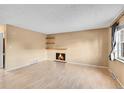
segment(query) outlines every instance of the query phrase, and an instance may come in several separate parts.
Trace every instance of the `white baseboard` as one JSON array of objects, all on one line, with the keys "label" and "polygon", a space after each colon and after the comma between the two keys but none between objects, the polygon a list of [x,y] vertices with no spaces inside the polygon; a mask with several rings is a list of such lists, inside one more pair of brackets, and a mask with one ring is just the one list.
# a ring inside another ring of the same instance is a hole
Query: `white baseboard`
[{"label": "white baseboard", "polygon": [[18,69],[32,65],[43,61],[42,59],[42,61],[34,62],[26,64],[19,66],[14,67],[9,69],[5,69],[5,71],[10,71]]},{"label": "white baseboard", "polygon": [[110,73],[112,73],[115,77],[115,78],[122,88],[124,89],[124,86],[118,78],[114,72],[110,69],[108,69]]},{"label": "white baseboard", "polygon": [[[28,66],[41,62],[46,60],[42,60],[42,61],[35,62],[31,62],[31,63],[19,66],[11,68],[12,69],[5,69],[6,71],[10,71],[14,70]],[[92,67],[99,68],[107,68],[108,70],[108,67],[104,66],[92,65],[88,64],[76,63],[72,62],[68,62],[66,63],[79,65]]]},{"label": "white baseboard", "polygon": [[93,67],[98,68],[107,68],[108,70],[108,67],[104,66],[93,65],[89,64],[85,64],[72,62],[67,62],[67,63],[80,65],[85,66]]}]

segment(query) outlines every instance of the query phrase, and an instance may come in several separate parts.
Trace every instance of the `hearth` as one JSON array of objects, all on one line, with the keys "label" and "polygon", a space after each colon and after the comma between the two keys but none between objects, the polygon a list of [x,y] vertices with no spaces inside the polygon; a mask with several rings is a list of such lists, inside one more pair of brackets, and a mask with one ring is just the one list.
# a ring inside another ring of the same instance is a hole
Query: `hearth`
[{"label": "hearth", "polygon": [[66,61],[66,57],[65,53],[56,53],[56,61],[59,62],[66,62],[65,59]]}]

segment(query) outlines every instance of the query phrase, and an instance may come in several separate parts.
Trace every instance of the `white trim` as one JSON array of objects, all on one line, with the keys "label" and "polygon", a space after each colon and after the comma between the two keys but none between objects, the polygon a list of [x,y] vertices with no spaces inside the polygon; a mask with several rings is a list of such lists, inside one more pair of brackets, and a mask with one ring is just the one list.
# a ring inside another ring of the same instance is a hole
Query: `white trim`
[{"label": "white trim", "polygon": [[117,60],[120,62],[124,63],[124,57],[122,57],[121,52],[122,54],[123,49],[122,51],[121,45],[122,41],[121,40],[121,35],[120,35],[122,30],[123,32],[124,30],[124,28],[121,29],[116,32],[116,40],[117,44],[116,45],[115,58]]},{"label": "white trim", "polygon": [[124,89],[124,86],[118,78],[114,72],[110,69],[107,70],[115,76],[115,78],[121,87]]},{"label": "white trim", "polygon": [[5,71],[10,71],[22,68],[35,64],[43,61],[42,59],[42,61],[34,62],[23,65],[14,67],[9,69],[5,69]]},{"label": "white trim", "polygon": [[6,71],[10,71],[22,68],[35,64],[37,63],[30,63],[28,64],[27,64],[19,66],[14,67],[9,69],[5,69]]},{"label": "white trim", "polygon": [[116,60],[122,63],[124,63],[124,60],[117,58]]},{"label": "white trim", "polygon": [[0,36],[1,34],[0,39],[1,39],[0,42],[1,40],[0,45],[1,43],[0,49],[1,47],[0,56],[0,68],[4,67],[3,66],[3,32],[0,32]]},{"label": "white trim", "polygon": [[108,67],[106,66],[101,66],[88,64],[79,63],[71,62],[67,62],[67,63],[79,65],[92,67],[99,68],[107,68],[108,70]]},{"label": "white trim", "polygon": [[[110,67],[104,66],[92,65],[90,64],[78,63],[71,61],[66,61],[65,65],[66,64],[73,64],[77,65],[86,66],[98,68],[104,68],[108,69]],[[55,62],[55,60],[45,60],[47,61],[51,61]]]},{"label": "white trim", "polygon": [[120,20],[121,15],[123,15],[124,13],[124,8],[122,8],[116,15],[113,19],[110,25],[108,26],[112,26],[119,18]]},{"label": "white trim", "polygon": [[[68,64],[73,64],[77,65],[86,66],[98,68],[104,68],[108,69],[108,67],[106,66],[101,66],[88,64],[78,63],[72,62],[68,62],[67,60],[67,64],[70,63]],[[19,66],[13,68],[7,69],[4,70],[9,71],[10,71],[18,69],[32,65],[40,62],[44,62],[42,61],[44,60],[40,61],[34,63],[34,62],[27,64]],[[49,60],[45,60],[43,61],[47,61]],[[51,61],[51,60],[50,59],[50,61]],[[54,61],[54,60],[53,59],[53,61]],[[65,62],[65,64],[66,64],[66,63]]]}]

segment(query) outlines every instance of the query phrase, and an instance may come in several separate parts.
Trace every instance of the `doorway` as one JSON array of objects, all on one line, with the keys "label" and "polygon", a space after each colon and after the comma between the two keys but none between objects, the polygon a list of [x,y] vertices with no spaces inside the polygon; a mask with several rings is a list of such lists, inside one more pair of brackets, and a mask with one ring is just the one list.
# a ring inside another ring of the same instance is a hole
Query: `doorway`
[{"label": "doorway", "polygon": [[4,68],[4,55],[3,57],[4,51],[4,49],[3,42],[4,44],[3,39],[3,33],[0,33],[0,68]]}]

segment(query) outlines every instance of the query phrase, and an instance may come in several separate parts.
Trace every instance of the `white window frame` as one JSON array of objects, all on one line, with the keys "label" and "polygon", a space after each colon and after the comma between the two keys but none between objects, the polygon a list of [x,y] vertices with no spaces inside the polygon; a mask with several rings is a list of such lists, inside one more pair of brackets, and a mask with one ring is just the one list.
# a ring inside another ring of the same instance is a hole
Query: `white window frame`
[{"label": "white window frame", "polygon": [[122,56],[122,52],[123,50],[124,51],[123,49],[122,51],[121,45],[122,46],[121,44],[124,43],[124,39],[122,42],[121,40],[121,36],[120,38],[121,34],[121,31],[124,31],[124,27],[123,29],[121,29],[115,32],[116,45],[115,48],[115,59],[119,61],[124,63],[124,57]]}]

